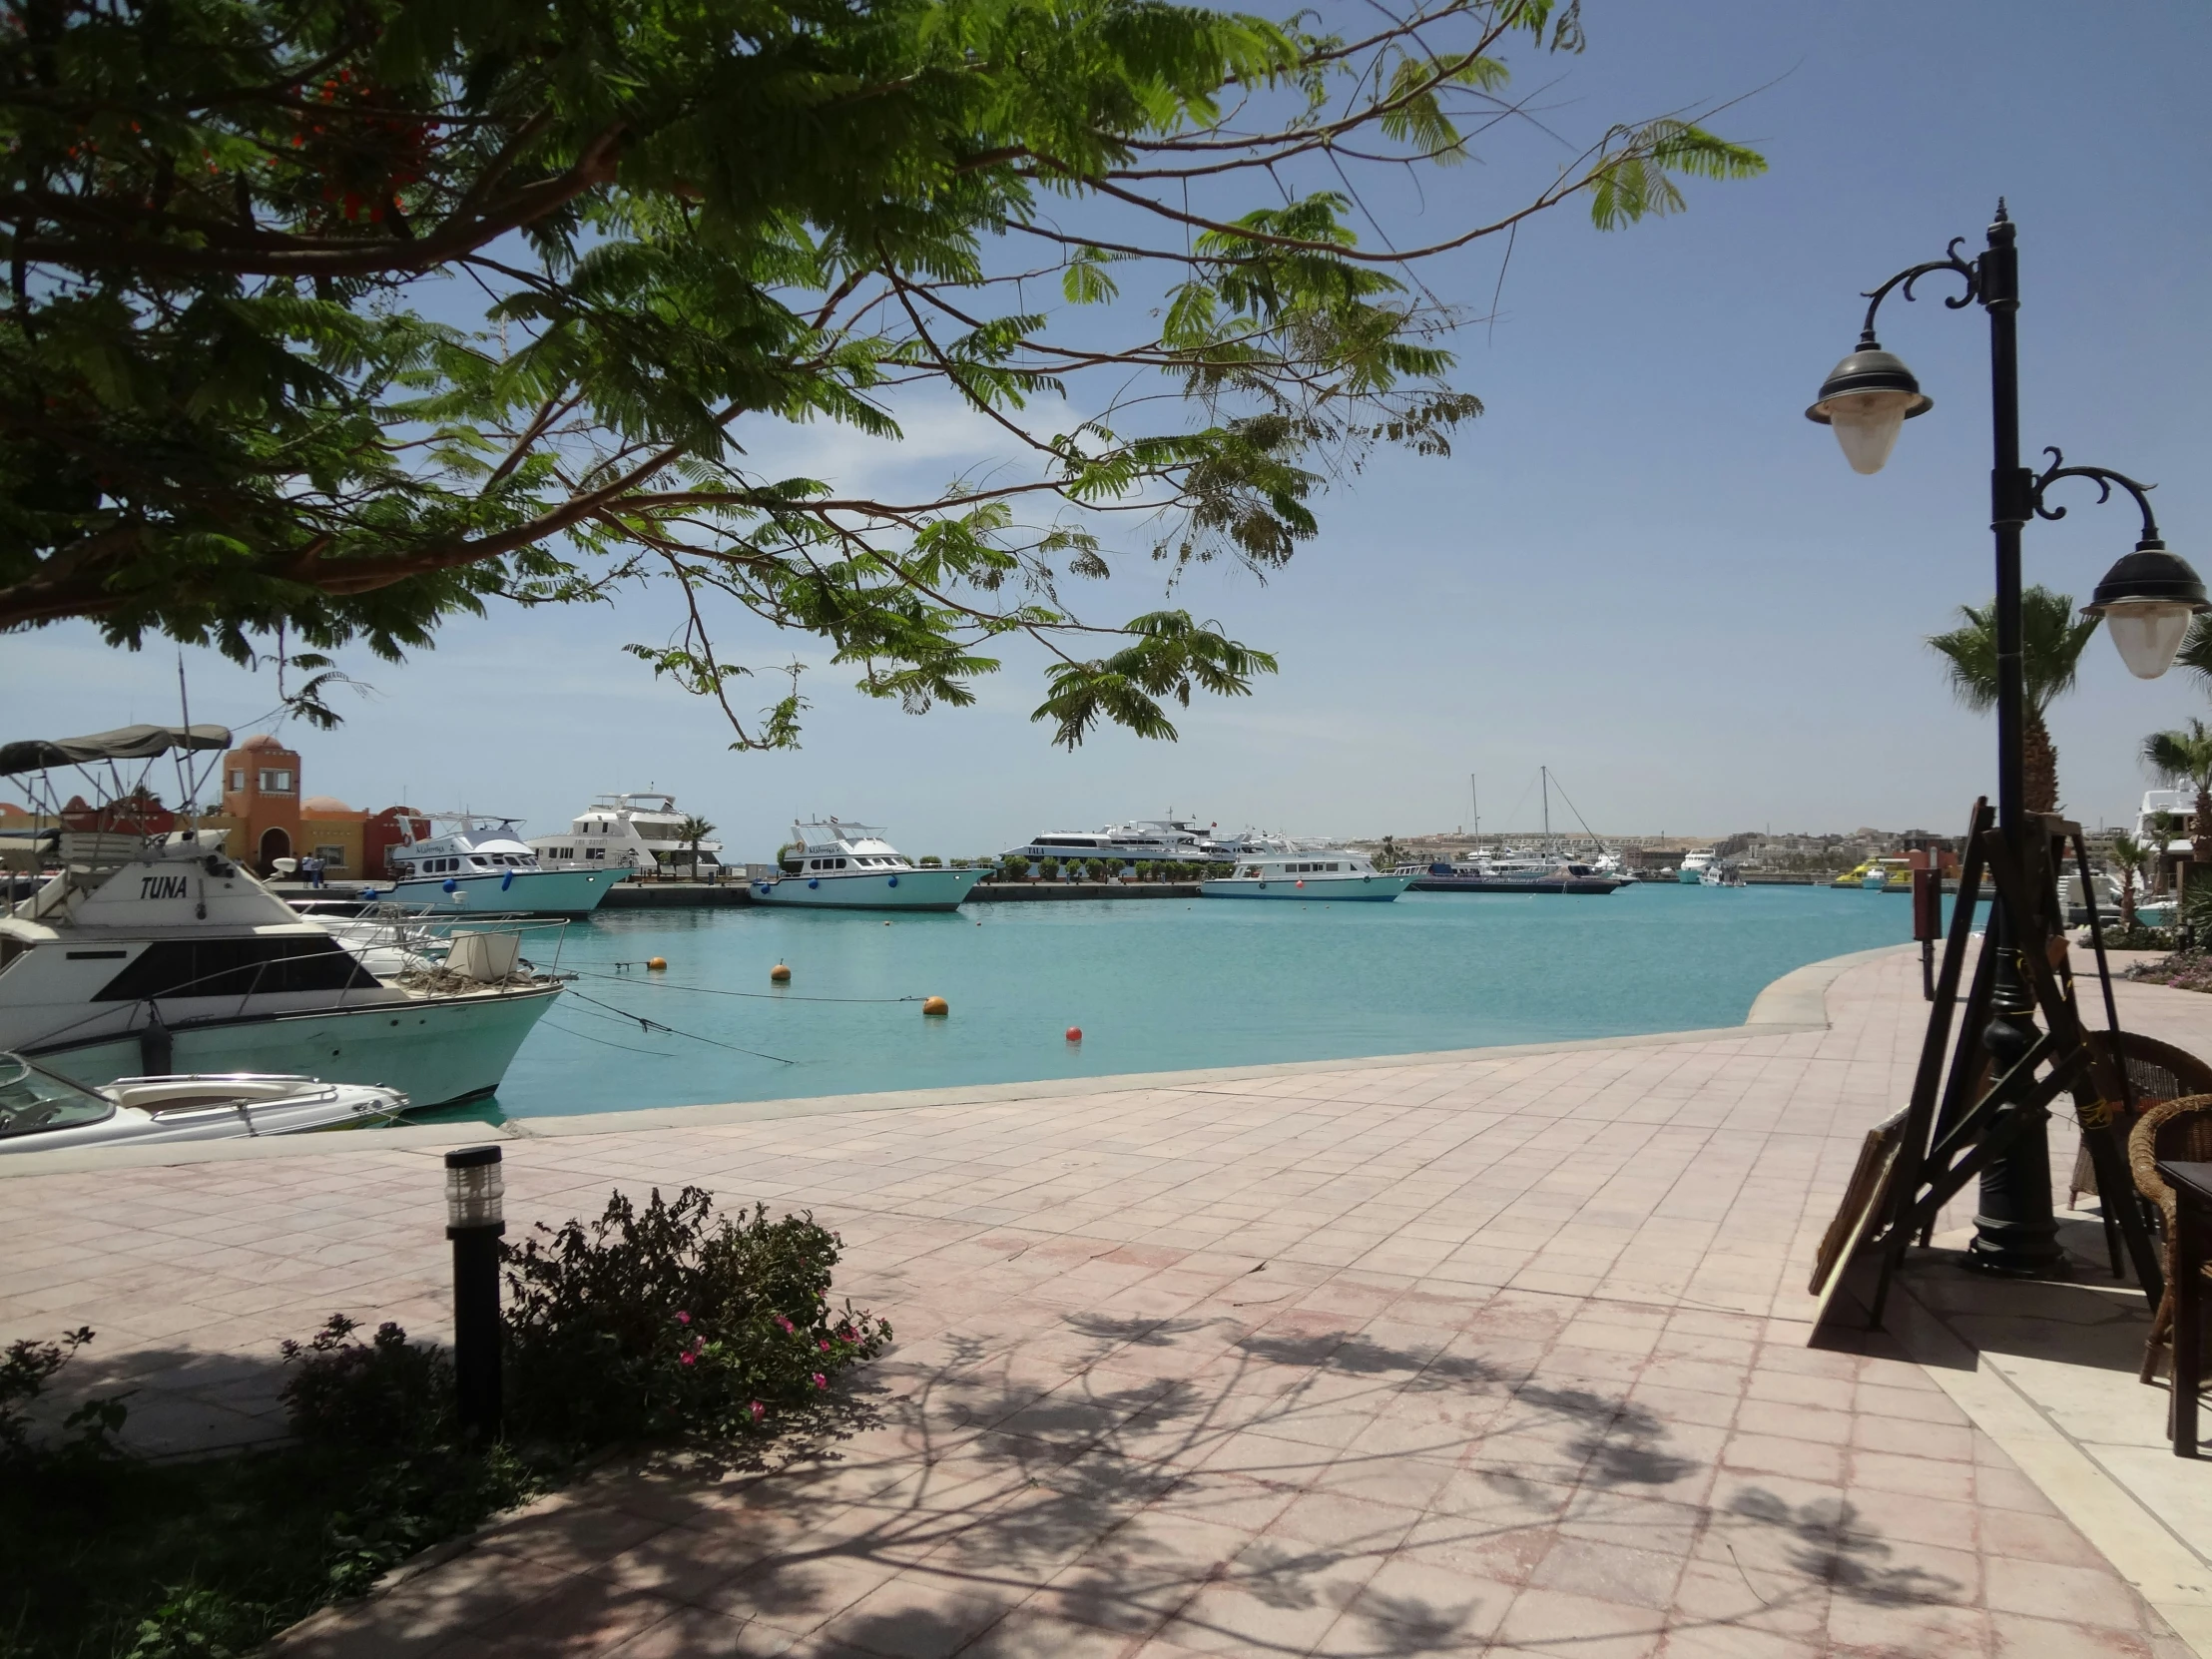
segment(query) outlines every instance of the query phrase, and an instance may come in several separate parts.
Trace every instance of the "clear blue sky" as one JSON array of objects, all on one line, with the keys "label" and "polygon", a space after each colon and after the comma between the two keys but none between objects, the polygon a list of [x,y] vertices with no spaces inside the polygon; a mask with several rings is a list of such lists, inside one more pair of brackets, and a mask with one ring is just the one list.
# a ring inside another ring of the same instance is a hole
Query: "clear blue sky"
[{"label": "clear blue sky", "polygon": [[[1992,774],[1988,723],[1954,708],[1922,638],[1988,593],[1986,332],[1981,313],[1890,304],[1883,331],[1936,400],[1878,478],[1859,478],[1800,410],[1857,332],[1860,290],[1965,235],[1972,250],[2001,192],[2021,227],[2024,440],[2151,479],[2169,544],[2212,575],[2206,291],[2212,147],[2200,110],[2212,15],[2202,4],[1589,3],[1584,57],[1521,61],[1520,88],[1563,75],[1543,98],[1551,126],[1584,139],[1614,120],[1752,93],[1714,124],[1769,156],[1763,181],[1693,189],[1687,215],[1603,236],[1562,212],[1520,236],[1495,326],[1463,333],[1461,382],[1488,406],[1448,461],[1386,460],[1323,502],[1324,535],[1269,584],[1208,574],[1179,601],[1280,654],[1284,672],[1251,700],[1178,711],[1179,745],[1106,736],[1069,757],[1026,719],[1042,684],[1035,661],[1016,657],[975,709],[912,718],[851,693],[838,670],[817,667],[805,750],[792,756],[731,756],[715,716],[619,652],[669,629],[657,601],[559,615],[505,611],[448,626],[438,649],[396,669],[351,652],[341,664],[378,688],[333,736],[297,732],[308,788],[365,807],[474,805],[555,829],[597,792],[660,786],[719,824],[734,854],[765,857],[796,811],[885,822],[911,852],[995,851],[1041,830],[1175,810],[1310,833],[1400,833],[1464,823],[1469,772],[1481,779],[1485,829],[1533,826],[1535,767],[1547,762],[1600,829],[1712,835],[1739,829],[1953,828]],[[112,654],[77,626],[0,640],[0,736],[57,735],[174,716],[174,653]],[[2143,733],[2212,707],[2184,677],[2134,682],[2101,638],[2052,721],[2067,808],[2092,823],[2130,816],[2145,782],[2132,756]],[[2131,512],[2082,490],[2065,522],[2028,531],[2028,577],[2082,597],[2135,534]],[[816,476],[939,479],[978,455],[968,426],[924,415],[905,454],[886,457],[812,431],[790,448]],[[1495,164],[1427,180],[1423,226],[1465,223],[1566,158],[1526,136],[1501,142]],[[246,723],[276,702],[269,680],[189,652],[197,718]],[[1447,298],[1486,311],[1497,259],[1491,248],[1435,276]],[[1117,583],[1101,610],[1127,615],[1159,598],[1152,576]],[[776,641],[752,639],[746,660],[774,661]]]}]

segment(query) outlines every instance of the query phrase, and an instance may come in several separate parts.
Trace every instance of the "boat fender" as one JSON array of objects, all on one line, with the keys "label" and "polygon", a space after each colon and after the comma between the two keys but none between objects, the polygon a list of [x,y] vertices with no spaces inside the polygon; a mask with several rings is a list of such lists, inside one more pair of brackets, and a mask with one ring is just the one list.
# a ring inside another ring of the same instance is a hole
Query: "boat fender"
[{"label": "boat fender", "polygon": [[950,1011],[945,997],[932,995],[925,998],[922,1004],[922,1014],[929,1017],[946,1017]]},{"label": "boat fender", "polygon": [[455,878],[449,876],[442,883],[442,890],[449,894],[455,893],[458,889],[459,884]]},{"label": "boat fender", "polygon": [[514,876],[514,870],[510,867],[504,872],[501,883],[501,891],[506,891],[511,887]]},{"label": "boat fender", "polygon": [[819,888],[820,884],[820,877],[810,877],[808,884],[810,888]]},{"label": "boat fender", "polygon": [[164,1076],[174,1073],[174,1037],[162,1020],[157,1005],[150,1002],[148,1023],[139,1033],[141,1061],[146,1076]]},{"label": "boat fender", "polygon": [[1307,884],[1302,877],[1295,882],[1296,887],[1302,889]]},{"label": "boat fender", "polygon": [[897,887],[899,879],[895,874],[888,877],[888,885],[893,888]]}]

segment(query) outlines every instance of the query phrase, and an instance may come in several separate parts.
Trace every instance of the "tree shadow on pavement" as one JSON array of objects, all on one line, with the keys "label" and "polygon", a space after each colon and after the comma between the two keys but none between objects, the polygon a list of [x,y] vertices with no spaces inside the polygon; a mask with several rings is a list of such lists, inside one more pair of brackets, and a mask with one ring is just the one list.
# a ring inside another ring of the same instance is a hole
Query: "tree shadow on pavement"
[{"label": "tree shadow on pavement", "polygon": [[[1893,1562],[1891,1546],[1846,1503],[1793,1499],[1748,1479],[1708,1501],[1712,1462],[1660,1414],[1614,1391],[1532,1376],[1532,1363],[1489,1361],[1471,1341],[1404,1347],[1335,1332],[1254,1330],[1234,1319],[1127,1320],[1070,1315],[1027,1362],[1023,1347],[947,1339],[931,1345],[932,1364],[900,1374],[894,1352],[835,1457],[689,1480],[681,1465],[640,1468],[574,1495],[561,1511],[489,1533],[483,1547],[521,1553],[750,1625],[763,1646],[808,1637],[829,1651],[879,1654],[1058,1654],[1115,1636],[1258,1654],[1308,1652],[1327,1634],[1331,1653],[1411,1655],[1476,1649],[1555,1544],[1619,1555],[1667,1575],[1642,1606],[1621,1605],[1622,1635],[1823,1613],[1830,1595],[1881,1606],[1954,1603],[1963,1587],[1939,1574]],[[1742,1580],[1741,1608],[1668,1612],[1675,1576],[1701,1562]]]}]

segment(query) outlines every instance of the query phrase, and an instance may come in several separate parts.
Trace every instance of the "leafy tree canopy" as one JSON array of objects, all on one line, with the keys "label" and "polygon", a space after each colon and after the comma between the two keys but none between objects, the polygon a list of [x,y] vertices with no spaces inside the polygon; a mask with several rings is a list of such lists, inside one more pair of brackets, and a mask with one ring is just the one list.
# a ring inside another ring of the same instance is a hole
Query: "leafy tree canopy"
[{"label": "leafy tree canopy", "polygon": [[[826,643],[871,696],[964,705],[1005,635],[1028,635],[1056,657],[1040,718],[1071,748],[1101,721],[1172,738],[1166,705],[1245,691],[1273,660],[1178,610],[1088,624],[1060,591],[1128,556],[1276,569],[1315,531],[1314,498],[1328,474],[1382,443],[1437,454],[1480,404],[1450,383],[1449,309],[1424,288],[1419,265],[1576,200],[1606,229],[1681,207],[1678,180],[1745,178],[1764,163],[1679,115],[1619,126],[1494,217],[1400,248],[1366,213],[1361,176],[1463,161],[1473,134],[1521,113],[1506,92],[1508,53],[1580,50],[1577,11],[1548,0],[1437,0],[1346,35],[1156,0],[10,0],[0,7],[0,224],[10,278],[0,328],[0,628],[88,617],[124,646],[162,635],[251,660],[262,641],[398,655],[498,596],[528,604],[602,599],[634,579],[674,583],[689,623],[637,656],[723,706],[746,748],[796,742],[798,684],[756,718],[714,638],[733,608]],[[878,499],[748,465],[764,429],[836,425],[882,439],[932,391],[1003,428],[1007,465],[910,500]]]}]

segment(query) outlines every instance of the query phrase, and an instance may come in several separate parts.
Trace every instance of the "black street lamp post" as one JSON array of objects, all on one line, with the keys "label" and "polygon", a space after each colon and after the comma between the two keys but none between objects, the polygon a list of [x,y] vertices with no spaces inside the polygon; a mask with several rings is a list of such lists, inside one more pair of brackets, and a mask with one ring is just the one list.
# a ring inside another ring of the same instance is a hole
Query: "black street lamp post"
[{"label": "black street lamp post", "polygon": [[[2033,515],[2056,520],[2066,509],[2044,507],[2043,494],[2058,479],[2081,476],[2099,482],[2101,502],[2118,483],[2141,505],[2144,527],[2136,549],[2109,570],[2086,610],[2102,618],[2131,674],[2154,679],[2169,668],[2193,615],[2212,608],[2195,573],[2160,541],[2143,484],[2101,467],[2068,467],[2054,448],[2050,467],[2038,478],[2020,462],[2016,317],[2019,301],[2015,229],[2000,201],[1981,256],[1969,265],[1957,253],[1963,238],[1953,240],[1944,259],[1910,268],[1872,290],[1859,347],[1830,374],[1807,417],[1832,426],[1854,471],[1873,475],[1884,466],[1904,422],[1934,406],[1903,361],[1878,345],[1874,317],[1885,296],[1901,286],[1908,301],[1920,277],[1945,272],[1961,277],[1964,291],[1943,301],[1954,310],[1978,300],[1989,316],[1992,405],[1991,526],[1994,538],[1997,695],[1997,825],[2016,864],[2026,840],[2020,534]],[[2045,1110],[2011,1102],[2004,1112],[2033,1114],[2017,1124],[2007,1152],[1983,1168],[1969,1263],[1985,1272],[2043,1278],[2065,1271],[2051,1203]],[[2011,1069],[2033,1041],[2033,1005],[2018,964],[2018,922],[2000,902],[1993,906],[1987,947],[1998,951],[1988,1026],[1981,1037],[1998,1076]]]}]

